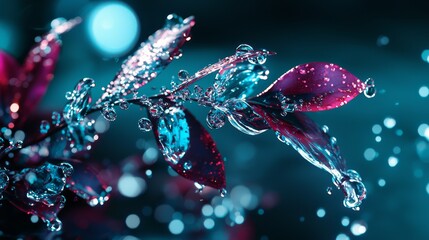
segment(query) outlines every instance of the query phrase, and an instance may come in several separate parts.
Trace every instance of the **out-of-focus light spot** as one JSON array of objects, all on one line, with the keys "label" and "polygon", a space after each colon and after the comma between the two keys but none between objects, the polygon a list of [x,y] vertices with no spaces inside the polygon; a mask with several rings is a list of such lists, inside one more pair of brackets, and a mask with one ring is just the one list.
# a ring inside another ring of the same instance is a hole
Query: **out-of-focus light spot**
[{"label": "out-of-focus light spot", "polygon": [[388,159],[388,165],[391,167],[395,167],[398,163],[399,162],[398,158],[394,157],[395,156],[390,156]]},{"label": "out-of-focus light spot", "polygon": [[394,127],[395,127],[396,123],[396,120],[395,119],[390,117],[386,117],[383,122],[385,126],[385,127],[390,129]]},{"label": "out-of-focus light spot", "polygon": [[136,13],[127,5],[120,2],[105,2],[94,8],[88,17],[87,26],[88,33],[93,44],[105,57],[117,57],[122,55],[131,49],[137,41],[140,28]]},{"label": "out-of-focus light spot", "polygon": [[110,123],[101,115],[96,119],[95,125],[94,123],[94,128],[97,133],[103,133],[107,131],[110,127]]},{"label": "out-of-focus light spot", "polygon": [[372,148],[367,148],[364,152],[364,158],[368,161],[373,161],[378,155],[378,153]]},{"label": "out-of-focus light spot", "polygon": [[390,41],[389,37],[388,37],[384,35],[380,35],[377,39],[377,46],[384,46],[388,45]]},{"label": "out-of-focus light spot", "polygon": [[247,142],[242,142],[244,143],[239,143],[236,147],[234,153],[234,159],[236,159],[241,165],[246,166],[247,166],[246,163],[247,162],[252,159],[254,159],[254,157],[256,153],[256,148],[254,145],[254,144]]},{"label": "out-of-focus light spot", "polygon": [[305,221],[305,217],[301,216],[299,219],[300,222],[304,222]]},{"label": "out-of-focus light spot", "polygon": [[134,236],[128,235],[120,239],[125,240],[140,240],[140,239]]},{"label": "out-of-focus light spot", "polygon": [[376,142],[381,142],[382,139],[381,136],[376,136],[375,139]]},{"label": "out-of-focus light spot", "polygon": [[13,46],[12,45],[17,43],[13,41],[17,40],[16,39],[15,33],[12,27],[8,24],[1,22],[0,23],[0,49],[4,49],[8,51],[9,52]]},{"label": "out-of-focus light spot", "polygon": [[184,229],[184,224],[181,220],[177,219],[175,219],[171,221],[168,226],[169,229],[172,234],[177,235],[182,233]]},{"label": "out-of-focus light spot", "polygon": [[39,217],[36,215],[32,215],[30,219],[32,223],[37,223],[39,221]]},{"label": "out-of-focus light spot", "polygon": [[204,227],[207,229],[213,229],[215,225],[215,223],[213,219],[209,218],[207,219],[205,219],[203,223]]},{"label": "out-of-focus light spot", "polygon": [[225,217],[228,212],[227,208],[226,207],[222,205],[219,205],[215,207],[214,212],[215,216],[219,218],[221,218]]},{"label": "out-of-focus light spot", "polygon": [[429,50],[423,50],[421,54],[421,56],[422,60],[429,63]]},{"label": "out-of-focus light spot", "polygon": [[146,164],[151,165],[155,163],[157,161],[158,157],[158,150],[152,147],[150,147],[144,152],[143,156],[143,160]]},{"label": "out-of-focus light spot", "polygon": [[380,187],[384,187],[386,185],[386,181],[384,179],[380,179],[378,180],[378,184]]},{"label": "out-of-focus light spot", "polygon": [[240,185],[235,187],[231,190],[230,197],[234,204],[237,204],[248,210],[253,210],[258,204],[258,200],[256,196],[254,196],[248,188]]},{"label": "out-of-focus light spot", "polygon": [[341,221],[342,226],[347,227],[350,223],[350,219],[347,217],[343,217]]},{"label": "out-of-focus light spot", "polygon": [[353,235],[358,236],[363,235],[367,230],[366,224],[364,222],[360,221],[357,221],[352,224],[350,229]]},{"label": "out-of-focus light spot", "polygon": [[426,191],[429,195],[429,182],[426,186]]},{"label": "out-of-focus light spot", "polygon": [[137,228],[140,224],[140,218],[135,214],[132,214],[128,215],[125,221],[126,224],[128,228],[133,229]]},{"label": "out-of-focus light spot", "polygon": [[396,154],[402,153],[401,152],[401,148],[399,146],[395,146],[393,149],[393,153]]},{"label": "out-of-focus light spot", "polygon": [[10,106],[10,111],[14,113],[16,113],[19,109],[20,108],[19,104],[15,103],[12,103]]},{"label": "out-of-focus light spot", "polygon": [[419,92],[420,97],[425,98],[429,96],[429,88],[426,86],[422,86],[420,87],[418,92]]},{"label": "out-of-focus light spot", "polygon": [[174,213],[174,210],[170,205],[165,204],[158,206],[155,210],[154,215],[156,220],[162,223],[165,223],[170,222]]},{"label": "out-of-focus light spot", "polygon": [[341,233],[337,235],[336,240],[350,240],[350,239],[346,234],[342,233]]},{"label": "out-of-focus light spot", "polygon": [[425,137],[425,133],[427,130],[429,126],[428,124],[424,123],[422,124],[420,124],[417,130],[419,135],[423,137]]},{"label": "out-of-focus light spot", "polygon": [[323,208],[319,208],[316,213],[319,218],[323,218],[326,214],[326,212]]},{"label": "out-of-focus light spot", "polygon": [[203,206],[202,209],[202,214],[205,216],[210,216],[212,215],[214,211],[213,212],[213,207],[211,205],[207,204]]},{"label": "out-of-focus light spot", "polygon": [[126,197],[130,197],[131,198],[139,196],[146,188],[146,184],[145,180],[139,177],[136,177],[130,174],[126,173],[122,175],[118,181],[118,189],[121,194]]},{"label": "out-of-focus light spot", "polygon": [[152,177],[153,172],[152,171],[151,169],[147,169],[145,172],[146,176],[148,177]]},{"label": "out-of-focus light spot", "polygon": [[381,125],[377,124],[375,124],[374,126],[373,124],[372,131],[374,134],[379,134],[382,132],[382,128]]},{"label": "out-of-focus light spot", "polygon": [[234,218],[234,222],[237,224],[241,224],[243,223],[245,219],[244,218],[241,214],[236,214]]}]

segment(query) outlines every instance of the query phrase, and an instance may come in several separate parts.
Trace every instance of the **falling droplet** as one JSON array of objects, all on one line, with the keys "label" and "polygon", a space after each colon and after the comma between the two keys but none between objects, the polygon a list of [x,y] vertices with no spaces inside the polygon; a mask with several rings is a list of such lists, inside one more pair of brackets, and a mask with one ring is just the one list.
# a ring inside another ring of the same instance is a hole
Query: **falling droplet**
[{"label": "falling droplet", "polygon": [[246,44],[240,44],[236,49],[236,56],[241,56],[252,51],[253,51],[253,49],[250,45]]},{"label": "falling droplet", "polygon": [[327,125],[323,125],[322,127],[322,131],[325,133],[328,133],[329,131],[329,127]]},{"label": "falling droplet", "polygon": [[206,118],[207,125],[212,129],[218,129],[224,126],[224,125],[226,121],[226,114],[222,111],[218,109],[214,108],[212,108],[208,113],[207,117]]},{"label": "falling droplet", "polygon": [[129,108],[130,104],[124,99],[120,99],[119,102],[119,107],[123,110],[127,110]]},{"label": "falling droplet", "polygon": [[376,94],[375,82],[374,81],[372,78],[368,78],[365,82],[366,87],[365,87],[364,91],[364,95],[368,98],[373,98]]},{"label": "falling droplet", "polygon": [[186,161],[183,165],[183,168],[186,170],[190,170],[192,167],[192,163],[190,161]]},{"label": "falling droplet", "polygon": [[151,121],[147,118],[141,118],[140,120],[139,118],[138,125],[139,129],[143,131],[148,131],[152,130],[152,125]]},{"label": "falling droplet", "polygon": [[357,211],[362,202],[366,197],[366,189],[359,174],[355,171],[350,169],[343,175],[343,181],[338,184],[335,180],[334,183],[341,188],[345,195],[345,197],[343,203],[345,207],[352,208],[352,209]]},{"label": "falling droplet", "polygon": [[181,81],[186,81],[190,76],[190,74],[185,70],[180,70],[178,73],[178,79]]},{"label": "falling droplet", "polygon": [[40,132],[41,134],[45,134],[48,133],[48,132],[50,128],[50,123],[48,121],[44,120],[42,120],[40,126]]},{"label": "falling droplet", "polygon": [[109,121],[115,121],[117,117],[117,114],[113,107],[108,106],[104,106],[102,110],[102,114],[105,119]]}]

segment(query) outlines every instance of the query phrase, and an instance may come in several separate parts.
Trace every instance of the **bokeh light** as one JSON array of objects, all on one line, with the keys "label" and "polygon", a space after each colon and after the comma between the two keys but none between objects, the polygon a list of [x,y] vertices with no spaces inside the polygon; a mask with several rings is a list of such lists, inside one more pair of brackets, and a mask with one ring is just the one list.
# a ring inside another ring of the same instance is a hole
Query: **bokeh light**
[{"label": "bokeh light", "polygon": [[106,57],[117,57],[122,55],[129,51],[135,44],[138,38],[140,27],[137,17],[133,10],[126,4],[118,2],[106,2],[99,5],[93,9],[88,18],[87,24],[87,28],[90,39],[93,44],[102,55]]}]

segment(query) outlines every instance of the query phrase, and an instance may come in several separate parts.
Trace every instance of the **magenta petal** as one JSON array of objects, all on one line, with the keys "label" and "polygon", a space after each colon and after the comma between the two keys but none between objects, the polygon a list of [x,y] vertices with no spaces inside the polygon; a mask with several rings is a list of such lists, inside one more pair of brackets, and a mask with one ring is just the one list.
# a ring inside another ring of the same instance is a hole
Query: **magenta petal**
[{"label": "magenta petal", "polygon": [[157,119],[152,119],[154,127],[154,132],[160,149],[169,165],[181,176],[197,183],[219,189],[225,188],[226,184],[223,158],[219,152],[214,141],[208,132],[190,112],[183,108],[170,107],[163,116]]},{"label": "magenta petal", "polygon": [[0,119],[0,123],[4,126],[5,123],[10,120],[10,116],[8,114],[9,109],[10,105],[10,101],[12,96],[11,92],[10,85],[9,86],[10,81],[17,78],[19,74],[19,70],[20,66],[19,65],[14,58],[5,52],[0,51]]},{"label": "magenta petal", "polygon": [[66,188],[70,190],[78,196],[84,199],[90,206],[103,205],[110,197],[111,187],[103,183],[99,177],[96,169],[89,165],[77,160],[69,160],[69,162],[73,167],[73,172],[70,177],[67,177]]},{"label": "magenta petal", "polygon": [[332,63],[318,62],[314,62],[296,66],[284,74],[267,89],[251,101],[253,101],[276,108],[289,108],[293,111],[319,111],[333,109],[345,105],[359,94],[365,90],[365,84],[349,72],[341,67]]}]

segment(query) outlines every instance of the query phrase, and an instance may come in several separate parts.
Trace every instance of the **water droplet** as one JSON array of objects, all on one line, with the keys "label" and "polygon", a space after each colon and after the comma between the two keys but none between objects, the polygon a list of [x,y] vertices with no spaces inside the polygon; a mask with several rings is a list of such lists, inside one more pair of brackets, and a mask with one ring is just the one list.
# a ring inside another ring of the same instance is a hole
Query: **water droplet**
[{"label": "water droplet", "polygon": [[224,126],[224,125],[226,121],[226,114],[222,111],[218,109],[214,108],[212,108],[208,113],[207,118],[206,116],[206,121],[208,125],[211,129],[218,129]]},{"label": "water droplet", "polygon": [[167,16],[166,23],[166,27],[172,28],[176,26],[174,25],[178,25],[183,23],[183,19],[179,16],[175,14],[170,14]]},{"label": "water droplet", "polygon": [[161,150],[167,161],[169,161],[174,164],[177,164],[180,159],[184,156],[189,147],[190,141],[190,137],[189,126],[184,111],[178,108],[172,107],[165,112],[164,116],[159,119],[158,126],[159,141],[161,145]]},{"label": "water droplet", "polygon": [[15,149],[19,149],[23,147],[23,142],[21,141],[16,141],[13,145],[13,146]]},{"label": "water droplet", "polygon": [[164,110],[164,109],[161,104],[153,104],[149,109],[149,111],[152,117],[158,118],[163,114]]},{"label": "water droplet", "polygon": [[178,79],[181,81],[186,81],[190,76],[190,74],[185,70],[180,70],[178,73]]},{"label": "water droplet", "polygon": [[127,110],[129,108],[130,104],[124,99],[120,99],[119,102],[119,107],[123,110]]},{"label": "water droplet", "polygon": [[143,131],[148,131],[152,130],[152,125],[151,121],[147,118],[141,118],[140,120],[139,118],[138,125],[139,129]]},{"label": "water droplet", "polygon": [[142,95],[140,99],[140,103],[146,106],[151,106],[152,104],[151,100],[146,95]]},{"label": "water droplet", "polygon": [[205,186],[196,182],[194,182],[194,186],[196,187],[196,191],[197,193],[201,193],[203,190]]},{"label": "water droplet", "polygon": [[325,133],[328,133],[329,131],[329,127],[327,125],[323,125],[322,127],[322,131]]},{"label": "water droplet", "polygon": [[331,187],[327,187],[326,191],[328,195],[332,195],[332,188]]},{"label": "water droplet", "polygon": [[117,117],[117,114],[113,107],[107,106],[106,106],[102,108],[102,112],[101,112],[104,118],[109,121],[115,121]]},{"label": "water droplet", "polygon": [[356,171],[349,169],[343,176],[342,182],[338,183],[339,182],[334,181],[335,184],[340,187],[345,195],[345,197],[343,203],[345,207],[350,208],[357,210],[358,208],[366,197],[366,189],[359,174]]},{"label": "water droplet", "polygon": [[48,132],[50,128],[50,123],[48,121],[44,120],[42,120],[40,126],[40,132],[41,134],[45,134],[48,133]]},{"label": "water droplet", "polygon": [[74,96],[74,93],[70,91],[68,91],[67,93],[66,91],[65,98],[68,100],[72,100]]},{"label": "water droplet", "polygon": [[375,84],[374,80],[370,78],[368,78],[365,82],[366,88],[365,86],[364,95],[368,98],[372,98],[376,95],[376,91]]},{"label": "water droplet", "polygon": [[236,49],[236,56],[241,56],[252,51],[253,51],[253,49],[250,45],[246,44],[240,44]]},{"label": "water droplet", "polygon": [[219,190],[220,194],[221,197],[225,197],[227,193],[227,190],[224,188],[223,188]]},{"label": "water droplet", "polygon": [[61,220],[57,219],[59,218],[55,218],[52,220],[48,220],[46,221],[47,227],[49,231],[60,231],[62,228],[62,224]]},{"label": "water droplet", "polygon": [[192,167],[192,163],[190,161],[186,161],[183,165],[184,170],[190,170]]},{"label": "water droplet", "polygon": [[58,126],[61,122],[61,114],[55,111],[53,112],[52,113],[52,124],[55,124],[53,125]]}]

